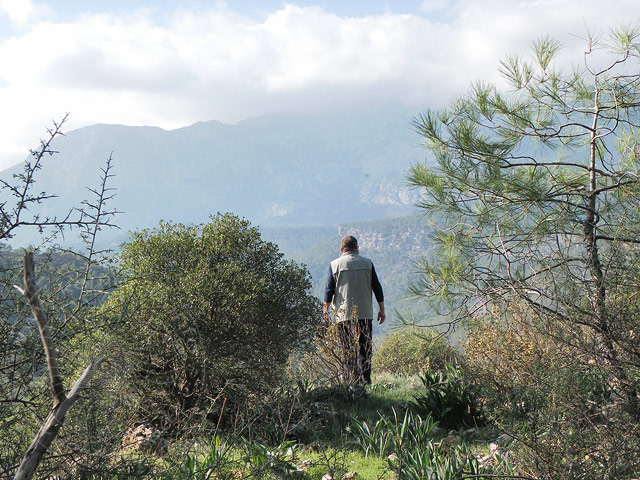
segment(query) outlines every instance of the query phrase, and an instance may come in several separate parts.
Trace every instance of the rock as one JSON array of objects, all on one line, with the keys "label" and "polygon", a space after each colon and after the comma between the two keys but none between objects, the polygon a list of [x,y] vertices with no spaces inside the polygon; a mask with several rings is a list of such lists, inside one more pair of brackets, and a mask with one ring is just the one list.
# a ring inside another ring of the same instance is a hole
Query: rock
[{"label": "rock", "polygon": [[163,454],[167,452],[168,445],[166,440],[162,438],[161,432],[145,425],[141,425],[128,430],[122,440],[122,446],[125,451],[139,451],[157,454]]},{"label": "rock", "polygon": [[490,427],[490,428],[484,430],[484,436],[489,439],[497,439],[500,435],[499,431],[494,427]]},{"label": "rock", "polygon": [[489,454],[482,456],[479,460],[480,464],[486,466],[495,465],[497,462],[497,457],[504,459],[508,458],[509,452],[501,447],[498,443],[492,442],[489,446]]},{"label": "rock", "polygon": [[322,480],[333,480],[333,476],[331,474],[327,473],[328,474],[323,475]]},{"label": "rock", "polygon": [[455,434],[450,433],[448,436],[443,439],[443,442],[450,446],[453,446],[459,443],[460,438]]},{"label": "rock", "polygon": [[356,479],[357,475],[357,473],[355,472],[348,472],[343,475],[342,480],[352,480]]}]

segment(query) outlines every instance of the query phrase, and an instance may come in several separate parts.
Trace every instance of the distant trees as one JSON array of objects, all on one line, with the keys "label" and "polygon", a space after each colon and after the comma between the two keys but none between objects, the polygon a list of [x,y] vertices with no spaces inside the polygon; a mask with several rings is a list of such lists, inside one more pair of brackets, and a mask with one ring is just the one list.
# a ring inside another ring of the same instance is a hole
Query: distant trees
[{"label": "distant trees", "polygon": [[[521,441],[531,455],[528,467],[544,478],[620,478],[638,471],[640,404],[640,313],[637,306],[640,289],[640,129],[640,48],[638,28],[622,27],[603,37],[589,36],[583,61],[573,68],[557,66],[555,59],[561,45],[549,37],[534,41],[532,58],[507,57],[500,71],[512,90],[503,94],[495,85],[478,83],[443,112],[429,111],[415,120],[415,127],[436,162],[413,167],[409,181],[424,192],[419,206],[437,216],[436,251],[424,261],[422,276],[414,286],[414,293],[430,296],[435,304],[452,315],[453,321],[468,319],[472,345],[486,345],[487,351],[475,348],[472,358],[492,390],[493,407],[502,428]],[[497,375],[497,371],[518,371],[515,377]]]},{"label": "distant trees", "polygon": [[285,261],[275,245],[262,240],[257,228],[231,214],[218,214],[209,224],[197,226],[163,223],[156,229],[136,232],[122,250],[121,263],[126,278],[102,308],[115,318],[125,318],[110,335],[116,376],[140,402],[138,420],[163,431],[178,433],[193,425],[206,426],[208,421],[217,424],[223,407],[229,411],[246,406],[280,381],[290,353],[313,340],[313,326],[319,318],[318,302],[310,292],[310,279],[306,269],[292,262]]}]

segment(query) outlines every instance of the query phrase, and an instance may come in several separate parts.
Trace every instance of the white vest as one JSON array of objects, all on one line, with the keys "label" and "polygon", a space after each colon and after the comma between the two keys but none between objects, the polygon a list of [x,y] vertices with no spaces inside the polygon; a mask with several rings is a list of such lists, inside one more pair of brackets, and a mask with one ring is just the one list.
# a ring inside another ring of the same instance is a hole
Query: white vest
[{"label": "white vest", "polygon": [[333,302],[334,313],[336,321],[343,321],[351,319],[373,319],[372,296],[372,276],[373,264],[371,260],[349,251],[331,262],[331,271],[336,283],[336,287]]}]

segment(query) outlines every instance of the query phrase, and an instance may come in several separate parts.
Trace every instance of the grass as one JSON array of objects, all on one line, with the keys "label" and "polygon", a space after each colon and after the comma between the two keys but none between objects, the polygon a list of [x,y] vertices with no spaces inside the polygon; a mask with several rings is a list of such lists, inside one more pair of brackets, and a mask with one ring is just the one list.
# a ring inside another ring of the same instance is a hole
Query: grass
[{"label": "grass", "polygon": [[345,450],[340,450],[328,449],[323,452],[317,452],[301,457],[303,465],[305,460],[311,461],[311,465],[305,473],[304,478],[311,480],[321,480],[324,475],[328,473],[335,478],[341,478],[346,474],[352,472],[357,472],[358,479],[365,480],[392,479],[394,474],[389,470],[385,460],[378,457],[366,457],[360,452]]},{"label": "grass", "polygon": [[[417,376],[380,375],[374,378],[374,384],[366,389],[325,390],[320,393],[321,401],[313,397],[314,390],[298,392],[297,402],[306,406],[307,413],[313,404],[321,403],[327,415],[319,423],[312,423],[304,440],[285,438],[283,427],[276,427],[262,435],[252,435],[250,439],[237,436],[220,436],[186,447],[178,441],[172,446],[167,456],[146,459],[152,462],[153,478],[201,480],[216,478],[221,480],[269,478],[311,480],[320,480],[328,473],[334,480],[341,480],[347,473],[356,472],[359,480],[381,480],[421,478],[434,462],[438,464],[460,460],[451,456],[459,447],[474,452],[486,451],[488,442],[481,440],[472,443],[434,427],[430,417],[419,416],[408,408],[410,401],[425,387]],[[399,477],[397,459],[394,468],[388,458],[391,453],[404,456],[402,461],[414,469],[413,474],[404,472]],[[431,456],[425,460],[416,460],[415,452]],[[121,474],[118,479],[135,477]],[[439,473],[437,478],[450,478]],[[366,431],[361,428],[366,423]]]},{"label": "grass", "polygon": [[341,417],[345,417],[351,424],[351,418],[355,418],[361,421],[372,422],[378,419],[380,415],[391,415],[393,410],[404,410],[409,402],[422,386],[418,376],[407,376],[383,374],[374,377],[372,385],[367,388],[365,396],[337,404],[336,406]]}]

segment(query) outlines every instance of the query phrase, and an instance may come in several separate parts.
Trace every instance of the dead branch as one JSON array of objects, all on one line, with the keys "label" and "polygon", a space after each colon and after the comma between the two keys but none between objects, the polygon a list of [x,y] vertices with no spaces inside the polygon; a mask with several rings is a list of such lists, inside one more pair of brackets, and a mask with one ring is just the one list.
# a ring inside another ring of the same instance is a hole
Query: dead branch
[{"label": "dead branch", "polygon": [[27,450],[20,465],[15,473],[14,480],[29,480],[53,441],[63,423],[66,413],[82,392],[103,361],[103,357],[91,363],[77,380],[67,396],[65,393],[62,378],[58,369],[56,353],[46,315],[40,303],[35,285],[33,252],[24,252],[24,288],[16,287],[27,299],[39,329],[42,342],[46,357],[53,399],[53,406],[40,429]]}]

